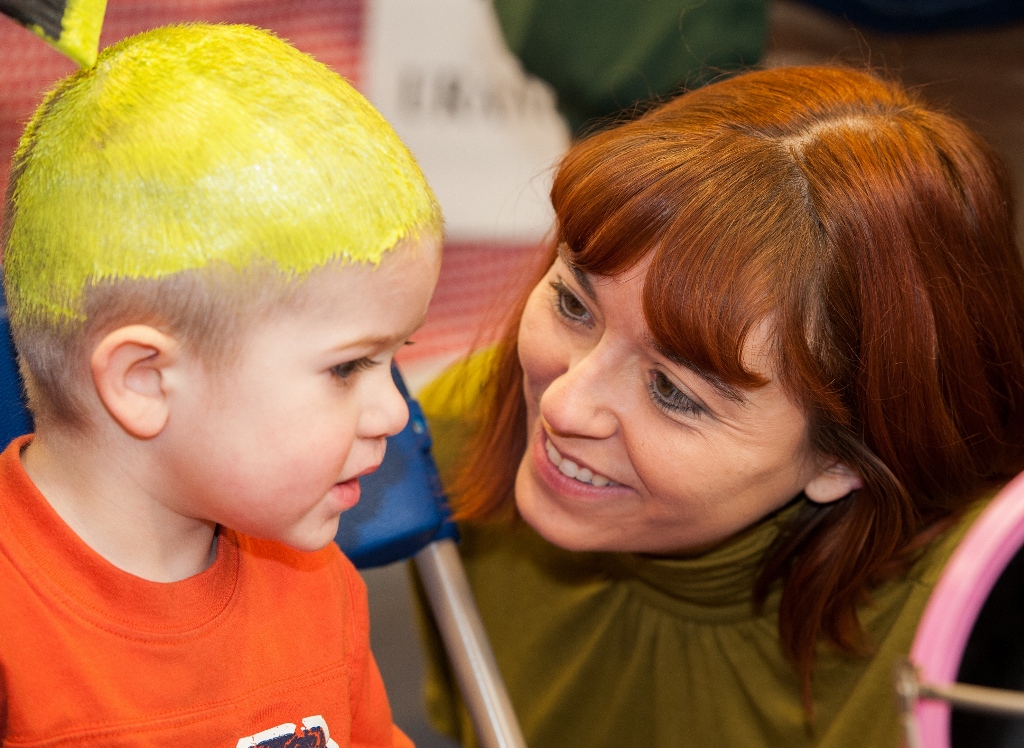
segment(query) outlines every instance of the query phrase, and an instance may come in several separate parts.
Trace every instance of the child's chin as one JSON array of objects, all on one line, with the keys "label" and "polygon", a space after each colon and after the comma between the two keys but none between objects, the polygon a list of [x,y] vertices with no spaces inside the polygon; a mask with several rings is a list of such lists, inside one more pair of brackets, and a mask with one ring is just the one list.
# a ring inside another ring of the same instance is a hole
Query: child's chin
[{"label": "child's chin", "polygon": [[337,533],[340,514],[324,522],[323,526],[314,531],[296,532],[278,540],[296,551],[311,553],[321,550],[333,542]]}]

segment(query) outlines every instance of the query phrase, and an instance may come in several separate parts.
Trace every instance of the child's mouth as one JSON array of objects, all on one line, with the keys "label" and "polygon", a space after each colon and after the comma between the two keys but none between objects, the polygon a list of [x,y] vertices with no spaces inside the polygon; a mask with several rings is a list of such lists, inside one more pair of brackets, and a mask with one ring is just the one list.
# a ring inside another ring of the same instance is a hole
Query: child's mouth
[{"label": "child's mouth", "polygon": [[355,506],[358,502],[360,498],[360,486],[358,478],[352,478],[346,481],[337,483],[330,489],[329,494],[338,504],[339,511],[343,512]]}]

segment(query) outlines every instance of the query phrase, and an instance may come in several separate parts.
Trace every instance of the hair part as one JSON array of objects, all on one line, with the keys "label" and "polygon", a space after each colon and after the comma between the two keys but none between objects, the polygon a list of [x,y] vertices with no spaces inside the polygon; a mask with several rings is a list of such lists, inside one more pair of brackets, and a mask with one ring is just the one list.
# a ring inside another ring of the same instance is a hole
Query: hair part
[{"label": "hair part", "polygon": [[[780,639],[801,675],[808,711],[815,647],[822,638],[851,653],[869,647],[856,613],[875,585],[906,570],[922,547],[984,490],[1024,469],[1024,269],[1014,243],[1009,181],[988,146],[962,123],[920,104],[901,88],[863,72],[825,66],[751,72],[685,94],[636,120],[578,142],[564,157],[551,188],[559,235],[574,266],[590,274],[616,276],[651,255],[642,308],[657,345],[730,385],[756,389],[765,381],[743,365],[746,335],[767,320],[773,333],[775,370],[783,387],[808,416],[810,443],[822,458],[839,459],[860,476],[864,487],[831,506],[807,505],[768,553],[753,595],[761,603],[781,584]],[[499,345],[494,378],[487,387],[482,425],[457,486],[460,517],[479,520],[501,515],[512,498],[515,470],[526,443],[522,380],[513,326]]]}]

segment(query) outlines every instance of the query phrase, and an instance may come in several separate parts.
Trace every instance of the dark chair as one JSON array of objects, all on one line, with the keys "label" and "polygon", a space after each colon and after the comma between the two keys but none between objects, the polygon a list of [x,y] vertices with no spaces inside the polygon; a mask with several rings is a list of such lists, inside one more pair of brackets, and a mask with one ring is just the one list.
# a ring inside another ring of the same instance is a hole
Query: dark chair
[{"label": "dark chair", "polygon": [[33,427],[25,405],[23,387],[18,373],[8,319],[6,300],[0,285],[0,448],[4,447],[15,437],[29,432]]}]

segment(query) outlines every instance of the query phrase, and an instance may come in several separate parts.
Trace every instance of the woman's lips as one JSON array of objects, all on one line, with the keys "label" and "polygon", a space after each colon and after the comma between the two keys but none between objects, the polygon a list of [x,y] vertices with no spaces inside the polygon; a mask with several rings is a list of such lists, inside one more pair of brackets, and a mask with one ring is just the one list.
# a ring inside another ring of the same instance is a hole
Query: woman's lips
[{"label": "woman's lips", "polygon": [[564,475],[579,482],[590,484],[596,487],[615,486],[619,485],[607,477],[592,470],[588,467],[582,465],[577,461],[563,456],[547,437],[546,433],[542,433],[546,454],[553,465]]},{"label": "woman's lips", "polygon": [[[606,497],[611,492],[621,492],[626,487],[609,479],[598,473],[599,478],[609,481],[604,485],[595,485],[593,481],[594,471],[572,460],[572,466],[563,466],[565,458],[555,451],[563,462],[556,466],[548,452],[549,442],[545,431],[541,429],[534,440],[531,452],[535,471],[541,480],[547,484],[556,492],[563,495],[573,495],[588,498]],[[587,483],[565,473],[566,468],[570,473],[575,465],[577,477],[581,469],[590,473],[591,479]]]}]

